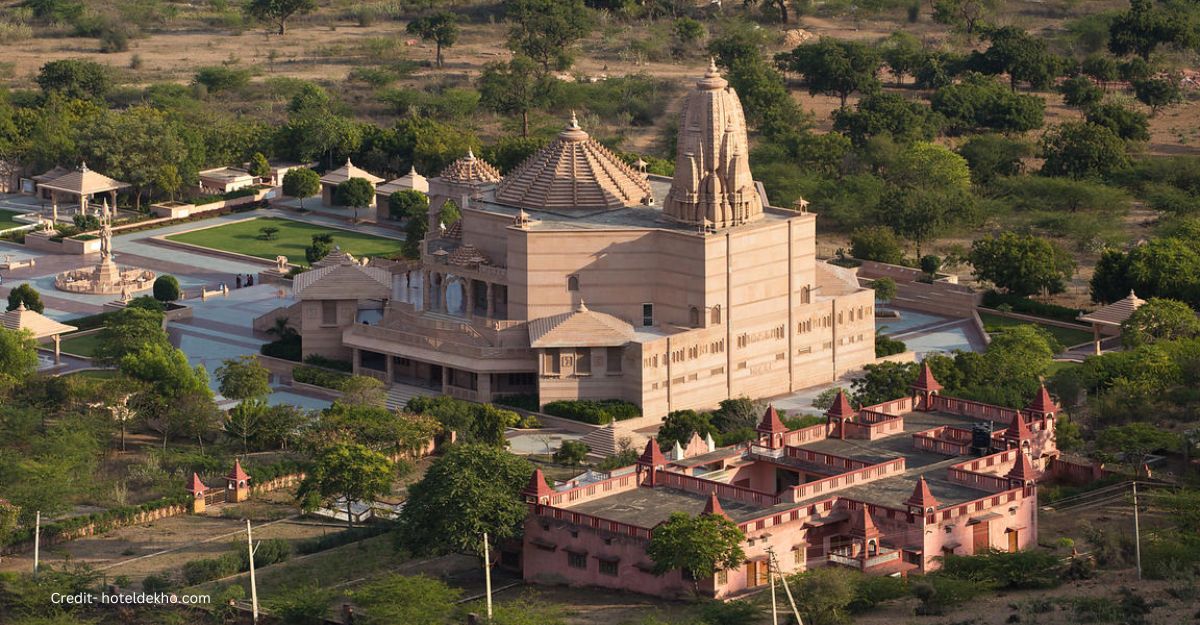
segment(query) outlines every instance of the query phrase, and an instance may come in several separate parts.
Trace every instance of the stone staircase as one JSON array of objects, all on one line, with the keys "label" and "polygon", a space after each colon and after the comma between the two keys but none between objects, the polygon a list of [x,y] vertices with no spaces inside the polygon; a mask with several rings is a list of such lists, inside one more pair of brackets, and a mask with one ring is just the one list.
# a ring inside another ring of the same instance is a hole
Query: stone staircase
[{"label": "stone staircase", "polygon": [[395,384],[387,390],[385,402],[386,408],[393,411],[404,409],[408,401],[414,397],[419,396],[436,396],[438,393],[432,389],[402,384]]}]

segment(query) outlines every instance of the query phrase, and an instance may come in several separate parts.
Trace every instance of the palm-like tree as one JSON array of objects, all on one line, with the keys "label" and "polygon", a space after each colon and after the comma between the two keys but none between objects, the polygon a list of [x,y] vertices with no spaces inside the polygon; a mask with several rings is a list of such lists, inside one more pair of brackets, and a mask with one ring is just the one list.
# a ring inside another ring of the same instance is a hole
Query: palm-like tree
[{"label": "palm-like tree", "polygon": [[281,340],[293,337],[298,334],[297,330],[289,324],[289,318],[285,317],[276,317],[273,326],[266,330],[266,334],[273,336]]}]

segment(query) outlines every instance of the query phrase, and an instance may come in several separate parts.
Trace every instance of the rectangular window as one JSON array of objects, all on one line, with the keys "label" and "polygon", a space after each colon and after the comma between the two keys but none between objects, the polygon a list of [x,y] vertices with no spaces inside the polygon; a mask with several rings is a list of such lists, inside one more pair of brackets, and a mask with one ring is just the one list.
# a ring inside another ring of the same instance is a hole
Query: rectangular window
[{"label": "rectangular window", "polygon": [[720,586],[726,585],[728,582],[728,571],[724,570],[719,570],[716,575],[716,584]]},{"label": "rectangular window", "polygon": [[606,352],[607,360],[606,369],[608,374],[620,374],[622,371],[622,361],[623,349],[619,347],[609,347]]},{"label": "rectangular window", "polygon": [[642,326],[654,326],[653,303],[644,303],[642,306],[643,315]]},{"label": "rectangular window", "polygon": [[806,550],[804,546],[798,546],[793,547],[793,560],[795,565],[799,566],[805,564],[805,558]]},{"label": "rectangular window", "polygon": [[577,375],[591,375],[591,352],[590,348],[579,348],[576,353],[576,359],[575,370]]},{"label": "rectangular window", "polygon": [[321,301],[322,307],[322,325],[337,325],[337,301],[329,300]]},{"label": "rectangular window", "polygon": [[576,553],[567,551],[568,566],[572,568],[583,569],[587,569],[587,559],[585,554],[581,553]]},{"label": "rectangular window", "polygon": [[599,560],[599,573],[602,575],[612,576],[614,577],[618,575],[618,560],[603,560]]},{"label": "rectangular window", "polygon": [[560,363],[559,350],[555,348],[556,349],[547,349],[545,353],[544,368],[545,375],[559,375],[560,371]]}]

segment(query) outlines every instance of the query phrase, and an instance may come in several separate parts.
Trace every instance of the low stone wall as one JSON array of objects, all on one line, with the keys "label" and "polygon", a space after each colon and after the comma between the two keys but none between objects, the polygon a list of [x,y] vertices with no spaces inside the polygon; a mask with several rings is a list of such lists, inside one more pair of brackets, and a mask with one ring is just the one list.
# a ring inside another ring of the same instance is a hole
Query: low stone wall
[{"label": "low stone wall", "polygon": [[1036,316],[1021,313],[1001,311],[996,309],[987,308],[980,306],[977,311],[1002,317],[1045,325],[1088,332],[1092,332],[1092,326]]},{"label": "low stone wall", "polygon": [[[40,540],[41,549],[80,538],[96,535],[99,529],[100,534],[130,526],[143,524],[166,518],[188,514],[191,508],[186,505],[178,504],[148,511],[140,512],[122,520],[101,521],[95,522],[67,531],[51,535],[43,533]],[[33,540],[12,544],[0,547],[0,555],[10,555],[33,549]]]}]

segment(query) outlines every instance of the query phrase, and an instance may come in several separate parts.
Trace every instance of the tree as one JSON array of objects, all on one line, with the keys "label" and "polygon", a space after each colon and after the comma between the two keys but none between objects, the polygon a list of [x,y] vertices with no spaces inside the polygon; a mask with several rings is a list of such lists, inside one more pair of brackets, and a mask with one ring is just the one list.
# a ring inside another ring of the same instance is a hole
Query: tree
[{"label": "tree", "polygon": [[1107,91],[1107,83],[1117,80],[1118,76],[1117,62],[1112,57],[1102,54],[1094,54],[1085,58],[1081,64],[1081,70],[1083,74],[1090,77],[1101,84],[1101,85]]},{"label": "tree", "polygon": [[1008,74],[1011,90],[1015,91],[1018,82],[1024,82],[1034,89],[1042,89],[1048,87],[1058,73],[1058,62],[1056,57],[1048,51],[1045,43],[1042,39],[1033,37],[1021,28],[1013,26],[1008,26],[989,30],[987,37],[991,43],[988,49],[978,57],[980,69],[991,74]]},{"label": "tree", "polygon": [[1068,252],[1050,240],[1032,235],[1019,235],[1012,232],[1005,232],[997,237],[989,237],[976,240],[972,245],[969,257],[977,279],[988,281],[1010,293],[1022,296],[1044,293],[1058,293],[1064,290],[1066,282],[1075,271],[1075,262]]},{"label": "tree", "polygon": [[345,500],[348,527],[353,528],[352,503],[365,502],[390,492],[393,476],[393,465],[384,455],[357,444],[337,444],[322,450],[312,464],[298,488],[296,497],[306,511],[312,511],[324,503],[340,498]]},{"label": "tree", "polygon": [[865,375],[852,381],[853,396],[852,404],[862,406],[868,406],[904,397],[909,391],[909,386],[916,380],[918,369],[915,363],[882,362],[884,363],[864,365],[863,370]]},{"label": "tree", "polygon": [[127,307],[118,311],[108,318],[97,336],[97,344],[93,358],[98,364],[111,365],[119,363],[125,355],[136,351],[145,345],[153,343],[168,345],[166,333],[163,329],[163,313],[136,307]]},{"label": "tree", "polygon": [[877,51],[863,43],[823,37],[817,42],[800,45],[790,52],[776,55],[776,64],[782,69],[800,74],[808,85],[809,93],[839,96],[841,106],[845,107],[848,96],[853,92],[871,93],[877,91],[880,85],[877,76],[881,61]]},{"label": "tree", "polygon": [[529,112],[545,100],[547,96],[553,92],[553,80],[538,76],[536,63],[528,57],[518,55],[506,63],[491,63],[484,66],[477,83],[480,94],[480,103],[486,108],[500,114],[516,114],[521,116],[522,137],[527,137],[529,132]]},{"label": "tree", "polygon": [[689,441],[693,434],[698,434],[702,437],[712,434],[717,434],[718,430],[710,422],[711,415],[690,410],[678,410],[670,413],[665,417],[657,435],[657,439],[660,446],[668,449],[676,443],[685,444]]},{"label": "tree", "polygon": [[1191,45],[1195,36],[1185,15],[1155,6],[1152,0],[1131,0],[1129,10],[1114,17],[1110,24],[1109,48],[1112,53],[1119,56],[1135,53],[1145,61],[1149,61],[1151,53],[1160,45],[1168,45],[1173,44],[1183,46]]},{"label": "tree", "polygon": [[292,168],[284,175],[282,188],[284,194],[300,199],[300,207],[303,208],[304,198],[317,194],[320,190],[320,176],[313,170],[306,168]]},{"label": "tree", "polygon": [[271,22],[278,26],[278,35],[286,34],[287,21],[294,16],[306,14],[316,9],[317,5],[315,0],[249,0],[246,7],[247,14],[256,19]]},{"label": "tree", "polygon": [[1194,338],[1200,335],[1200,320],[1193,309],[1184,302],[1162,298],[1152,298],[1136,310],[1121,324],[1121,339],[1126,348],[1135,348],[1142,345],[1163,341]]},{"label": "tree", "polygon": [[744,6],[750,6],[756,4],[761,4],[764,10],[772,10],[778,13],[780,23],[787,24],[789,16],[788,7],[789,0],[743,0]]},{"label": "tree", "polygon": [[875,291],[875,300],[886,303],[896,297],[897,293],[897,285],[894,279],[887,277],[884,277],[873,280],[870,284],[870,288]]},{"label": "tree", "polygon": [[153,293],[154,299],[164,303],[177,301],[181,296],[181,289],[177,278],[171,275],[164,274],[157,277],[153,285]]},{"label": "tree", "polygon": [[1124,142],[1107,127],[1085,122],[1068,122],[1049,129],[1041,138],[1041,147],[1045,160],[1041,172],[1045,175],[1079,178],[1104,177],[1126,166],[1129,162]]},{"label": "tree", "polygon": [[577,465],[585,459],[590,450],[589,446],[581,441],[573,440],[564,440],[561,444],[559,449],[553,454],[553,458],[556,463],[571,465]]},{"label": "tree", "polygon": [[886,226],[868,226],[854,231],[850,238],[851,246],[851,255],[856,259],[873,261],[891,264],[903,264],[904,254],[901,242],[890,228]]},{"label": "tree", "polygon": [[1132,85],[1136,96],[1139,101],[1151,108],[1151,114],[1155,115],[1164,107],[1184,101],[1178,78],[1172,76],[1165,78],[1150,78],[1133,81]]},{"label": "tree", "polygon": [[973,182],[978,185],[989,185],[999,177],[1018,176],[1022,171],[1024,158],[1032,155],[1033,149],[1031,143],[1019,138],[1011,138],[997,134],[974,135],[958,147],[958,153],[965,158],[969,166]]},{"label": "tree", "polygon": [[882,59],[896,79],[898,84],[903,84],[904,75],[914,75],[927,53],[921,41],[916,36],[904,31],[895,31],[880,44]]},{"label": "tree", "polygon": [[183,181],[182,176],[177,165],[169,163],[160,165],[152,181],[152,187],[162,192],[167,195],[169,199],[173,201],[176,195],[183,185]]},{"label": "tree", "polygon": [[962,28],[969,37],[979,30],[984,18],[994,11],[999,3],[995,0],[932,0],[934,10],[933,15],[934,21],[943,24],[951,25]]},{"label": "tree", "polygon": [[802,606],[804,623],[811,625],[841,625],[850,621],[849,607],[856,597],[856,589],[861,574],[842,567],[819,567],[794,576],[790,580],[795,590],[797,603]]},{"label": "tree", "polygon": [[834,129],[847,135],[856,146],[863,146],[870,137],[887,133],[898,143],[907,143],[931,140],[937,133],[941,124],[940,116],[933,112],[928,106],[893,93],[875,93],[860,99],[853,111],[843,108],[834,112]]},{"label": "tree", "polygon": [[884,195],[877,210],[879,220],[890,227],[898,234],[914,242],[919,258],[923,243],[941,234],[947,229],[972,219],[975,211],[974,197],[970,194],[970,171],[965,159],[944,147],[929,142],[917,142],[907,147],[897,155],[887,169],[886,176],[891,187]]},{"label": "tree", "polygon": [[515,53],[531,58],[541,66],[543,73],[568,69],[573,61],[573,47],[576,42],[591,32],[593,19],[581,0],[507,0],[505,7],[506,18],[511,24],[508,36],[508,47]]},{"label": "tree", "polygon": [[408,499],[399,517],[398,543],[417,554],[461,553],[481,556],[482,533],[487,532],[494,545],[518,535],[520,526],[527,515],[527,507],[520,496],[533,470],[528,461],[492,445],[464,444],[453,446],[443,455],[435,459],[422,479],[410,487]]},{"label": "tree", "polygon": [[1004,132],[1023,132],[1041,127],[1043,123],[1045,103],[1040,97],[1014,93],[992,78],[981,74],[968,74],[961,82],[940,87],[931,98],[931,107],[946,118],[952,128],[959,130],[986,128]]},{"label": "tree", "polygon": [[1196,289],[1200,282],[1200,251],[1191,239],[1171,237],[1155,238],[1143,245],[1136,246],[1127,252],[1116,250],[1105,251],[1098,262],[1091,283],[1092,300],[1103,303],[1114,302],[1127,296],[1131,290],[1146,298],[1161,297],[1181,300],[1192,306],[1200,306],[1200,290]]},{"label": "tree", "polygon": [[0,385],[6,385],[23,380],[35,372],[38,364],[37,351],[37,342],[27,330],[16,331],[0,328]]},{"label": "tree", "polygon": [[673,38],[672,52],[675,56],[680,57],[697,48],[705,37],[707,32],[702,22],[688,17],[680,17],[674,21],[672,32]]},{"label": "tree", "polygon": [[6,310],[11,311],[17,309],[22,303],[29,310],[40,313],[44,312],[45,306],[41,300],[40,295],[29,283],[23,283],[10,290],[7,298],[8,304]]},{"label": "tree", "polygon": [[1091,79],[1083,74],[1067,79],[1060,84],[1059,90],[1063,95],[1065,105],[1083,108],[1087,108],[1100,102],[1103,98],[1104,93],[1102,89],[1093,83]]},{"label": "tree", "polygon": [[436,66],[440,69],[443,65],[443,48],[452,47],[457,40],[459,33],[456,16],[452,13],[443,11],[430,16],[420,17],[408,23],[406,29],[408,33],[420,36],[424,40],[434,41],[435,47]]},{"label": "tree", "polygon": [[244,355],[237,358],[224,360],[222,364],[215,372],[219,385],[218,389],[222,396],[234,400],[260,399],[265,397],[271,393],[269,370],[260,363],[257,357],[250,355]]},{"label": "tree", "polygon": [[1119,426],[1104,428],[1097,437],[1097,447],[1105,452],[1122,454],[1122,462],[1128,465],[1136,475],[1141,475],[1143,466],[1151,455],[1160,450],[1176,450],[1179,445],[1179,435],[1160,429],[1148,423],[1136,422]]},{"label": "tree", "polygon": [[261,152],[256,152],[251,156],[248,173],[258,179],[267,178],[271,176],[271,166],[266,156]]},{"label": "tree", "polygon": [[455,613],[462,591],[434,578],[421,575],[411,576],[392,574],[368,583],[353,592],[352,597],[356,605],[362,608],[365,625],[388,625],[397,624],[426,625],[441,625],[447,622],[449,615]]},{"label": "tree", "polygon": [[259,228],[259,234],[258,238],[262,240],[269,241],[276,240],[280,231],[280,228],[273,226],[267,226]]},{"label": "tree", "polygon": [[245,399],[229,410],[226,416],[223,428],[226,434],[242,441],[243,453],[249,453],[249,440],[257,436],[261,430],[263,417],[268,409],[267,403],[259,399]]},{"label": "tree", "polygon": [[403,189],[390,194],[388,201],[390,218],[396,220],[405,220],[418,219],[423,216],[427,218],[429,203],[428,197],[422,192],[410,189]]},{"label": "tree", "polygon": [[1127,141],[1148,141],[1150,137],[1148,117],[1142,112],[1115,102],[1105,102],[1093,106],[1088,109],[1086,115],[1086,122],[1107,128],[1120,138]]},{"label": "tree", "polygon": [[180,126],[163,111],[147,105],[137,105],[124,110],[107,111],[93,119],[79,130],[78,147],[88,163],[110,176],[130,183],[133,187],[136,207],[140,208],[142,197],[156,187],[166,166],[175,165],[177,172],[192,174],[197,170],[189,154],[191,148],[180,130]]},{"label": "tree", "polygon": [[46,95],[57,93],[67,98],[85,100],[89,99],[102,100],[112,87],[112,80],[107,67],[91,61],[78,59],[64,59],[45,63],[40,69],[36,82]]},{"label": "tree", "polygon": [[362,178],[350,178],[336,185],[334,194],[337,203],[343,206],[354,208],[354,218],[356,222],[359,209],[370,207],[375,199],[375,189],[371,182]]},{"label": "tree", "polygon": [[690,577],[698,594],[700,581],[714,576],[718,570],[739,568],[745,558],[741,545],[745,538],[744,532],[727,516],[715,514],[701,514],[694,517],[682,512],[673,512],[667,521],[655,527],[645,553],[654,563],[653,572],[659,576],[673,570],[680,570]]}]

